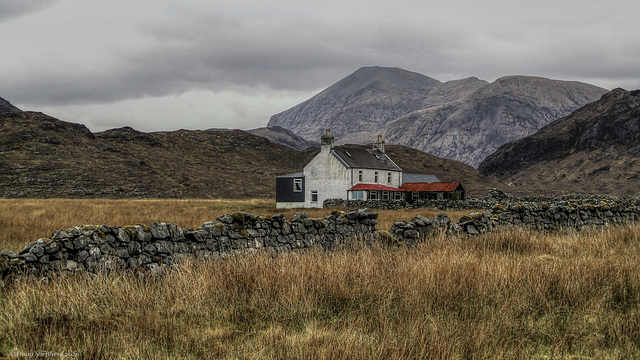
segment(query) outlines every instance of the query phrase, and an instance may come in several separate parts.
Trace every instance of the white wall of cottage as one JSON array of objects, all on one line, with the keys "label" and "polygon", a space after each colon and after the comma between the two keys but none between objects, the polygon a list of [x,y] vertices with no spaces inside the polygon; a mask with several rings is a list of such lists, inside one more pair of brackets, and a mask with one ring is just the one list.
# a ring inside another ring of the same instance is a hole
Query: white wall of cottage
[{"label": "white wall of cottage", "polygon": [[[378,184],[391,187],[398,188],[401,186],[402,173],[398,171],[379,170],[371,169],[359,169],[355,168],[349,170],[353,172],[353,182],[352,186],[359,183],[374,184]],[[362,181],[359,181],[359,171],[362,171]],[[375,181],[375,175],[376,171],[378,174],[378,182]],[[391,182],[388,181],[389,174],[391,174]]]},{"label": "white wall of cottage", "polygon": [[[309,208],[314,207],[322,207],[325,199],[333,198],[346,199],[347,195],[347,191],[351,186],[351,182],[350,169],[347,169],[330,151],[329,147],[323,147],[320,153],[313,158],[304,168],[305,180],[305,207]],[[312,194],[316,190],[318,195],[317,201],[313,201]]]},{"label": "white wall of cottage", "polygon": [[[356,184],[361,183],[378,184],[398,188],[401,186],[402,173],[399,171],[395,171],[368,169],[348,168],[333,154],[328,146],[323,147],[321,152],[317,155],[304,167],[305,183],[305,200],[304,207],[309,208],[316,207],[321,208],[324,200],[332,198],[347,199],[347,191]],[[312,192],[317,191],[317,201],[313,201]],[[362,171],[362,181],[359,181],[359,171]],[[378,174],[378,182],[375,181],[376,171]],[[389,182],[389,172],[391,175],[391,182]]]}]

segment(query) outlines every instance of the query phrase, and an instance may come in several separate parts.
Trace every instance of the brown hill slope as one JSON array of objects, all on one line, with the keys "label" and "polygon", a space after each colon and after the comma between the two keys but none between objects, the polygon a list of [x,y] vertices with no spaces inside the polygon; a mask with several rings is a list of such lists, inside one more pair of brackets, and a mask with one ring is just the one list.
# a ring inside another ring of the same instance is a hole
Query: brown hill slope
[{"label": "brown hill slope", "polygon": [[263,138],[240,131],[183,131],[143,133],[127,127],[94,134],[82,125],[67,123],[40,113],[24,112],[0,115],[0,197],[119,197],[204,197],[227,198],[274,197],[275,176],[299,170],[311,157],[310,152],[300,152],[285,146],[275,145]]},{"label": "brown hill slope", "polygon": [[427,174],[436,175],[442,182],[460,182],[464,187],[468,196],[486,196],[489,190],[496,188],[502,189],[504,191],[510,191],[509,187],[495,179],[484,176],[476,169],[471,166],[458,161],[438,157],[415,149],[400,145],[386,145],[385,149],[390,158],[405,172],[419,174]]},{"label": "brown hill slope", "polygon": [[[275,176],[300,171],[319,149],[298,151],[285,146],[273,144],[266,139],[239,130],[193,131],[184,130],[169,132],[143,133],[127,127],[92,134],[85,126],[66,122],[35,112],[20,112],[0,115],[0,197],[102,197],[106,198],[183,197],[245,198],[252,197],[275,197]],[[459,162],[443,159],[402,146],[388,146],[388,153],[406,172],[434,174],[443,180],[461,181],[470,194],[485,194],[488,189],[500,185],[496,181],[485,178],[474,169]]]},{"label": "brown hill slope", "polygon": [[600,100],[580,108],[571,114],[552,123],[530,136],[504,145],[480,164],[479,170],[483,173],[513,184],[518,188],[528,192],[534,191],[548,193],[583,193],[606,194],[621,196],[640,196],[640,90],[630,92],[620,89],[616,89],[603,96]]}]

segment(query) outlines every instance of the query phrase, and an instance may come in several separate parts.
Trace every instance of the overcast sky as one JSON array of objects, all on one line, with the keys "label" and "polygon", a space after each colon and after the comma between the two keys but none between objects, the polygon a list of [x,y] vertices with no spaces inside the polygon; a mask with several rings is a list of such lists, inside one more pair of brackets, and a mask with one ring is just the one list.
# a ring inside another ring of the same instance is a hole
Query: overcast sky
[{"label": "overcast sky", "polygon": [[300,103],[363,66],[399,67],[445,81],[474,76],[489,81],[508,75],[535,75],[554,79],[583,81],[609,89],[620,87],[630,90],[640,88],[640,2],[628,0],[537,1],[461,0],[437,1],[414,0],[376,1],[226,0],[0,0],[0,96],[24,110],[40,111],[66,121],[84,123],[94,132],[128,125],[142,131],[219,128],[248,129],[265,126],[270,116]]}]

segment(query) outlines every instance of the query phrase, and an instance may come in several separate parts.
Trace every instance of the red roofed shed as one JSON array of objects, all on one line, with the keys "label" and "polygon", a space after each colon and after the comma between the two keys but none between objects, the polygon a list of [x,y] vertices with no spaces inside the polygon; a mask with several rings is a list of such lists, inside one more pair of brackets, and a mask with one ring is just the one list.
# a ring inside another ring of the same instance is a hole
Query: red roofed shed
[{"label": "red roofed shed", "polygon": [[406,200],[410,202],[420,199],[438,199],[465,200],[465,190],[459,182],[433,182],[431,183],[406,183],[401,186],[400,189],[406,192]]}]

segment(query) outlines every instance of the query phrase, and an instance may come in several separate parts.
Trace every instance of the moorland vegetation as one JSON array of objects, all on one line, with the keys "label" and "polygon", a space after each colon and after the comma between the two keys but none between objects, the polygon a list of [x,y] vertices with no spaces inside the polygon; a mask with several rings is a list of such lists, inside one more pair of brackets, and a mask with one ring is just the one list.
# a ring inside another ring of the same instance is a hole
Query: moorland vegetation
[{"label": "moorland vegetation", "polygon": [[[640,356],[640,225],[628,225],[568,233],[544,234],[516,229],[489,233],[474,237],[454,237],[443,234],[412,247],[356,244],[333,252],[316,250],[278,255],[263,253],[234,256],[214,261],[188,262],[161,276],[144,276],[129,272],[92,275],[68,273],[43,279],[17,279],[0,289],[0,356],[39,350],[80,354],[85,358],[292,358],[342,359],[365,358],[506,359],[529,358],[636,358]],[[273,202],[266,200],[6,200],[0,200],[0,248],[17,251],[33,240],[72,225],[105,223],[115,225],[168,221],[185,228],[196,227],[223,214],[241,210],[264,216],[276,213]],[[438,210],[381,210],[378,228],[387,229],[397,220],[409,220],[418,214],[434,217]],[[331,209],[308,210],[312,217],[326,216]],[[467,211],[447,214],[456,222]],[[290,219],[294,211],[284,213]]]}]

